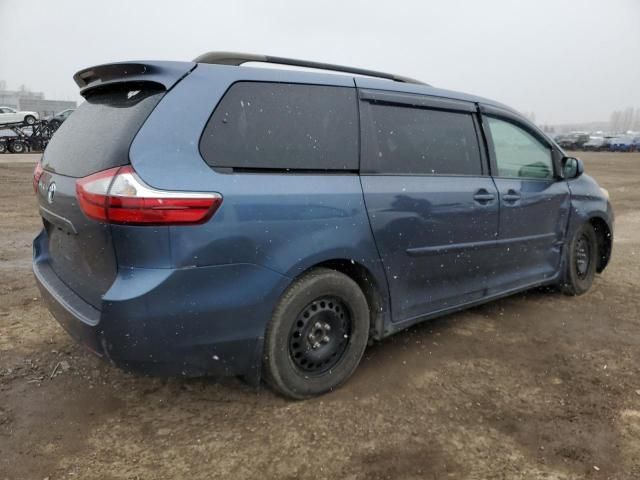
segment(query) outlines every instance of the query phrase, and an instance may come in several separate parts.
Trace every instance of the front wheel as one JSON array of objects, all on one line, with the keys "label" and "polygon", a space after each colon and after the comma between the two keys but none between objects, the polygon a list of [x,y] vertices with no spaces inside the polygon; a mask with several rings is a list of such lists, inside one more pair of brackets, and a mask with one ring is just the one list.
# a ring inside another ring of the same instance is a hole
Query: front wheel
[{"label": "front wheel", "polygon": [[35,117],[31,115],[27,115],[24,119],[25,123],[29,124],[27,125],[32,125],[36,122],[36,118]]},{"label": "front wheel", "polygon": [[562,291],[568,295],[580,295],[586,293],[592,285],[595,276],[598,256],[598,245],[595,230],[591,224],[586,223],[578,228],[567,248],[565,255],[563,280],[562,283]]},{"label": "front wheel", "polygon": [[366,298],[356,282],[342,273],[329,269],[319,268],[306,274],[294,282],[282,296],[266,331],[263,365],[266,381],[280,394],[293,399],[304,399],[325,393],[336,388],[350,377],[359,363],[366,347],[369,333],[369,309]]}]

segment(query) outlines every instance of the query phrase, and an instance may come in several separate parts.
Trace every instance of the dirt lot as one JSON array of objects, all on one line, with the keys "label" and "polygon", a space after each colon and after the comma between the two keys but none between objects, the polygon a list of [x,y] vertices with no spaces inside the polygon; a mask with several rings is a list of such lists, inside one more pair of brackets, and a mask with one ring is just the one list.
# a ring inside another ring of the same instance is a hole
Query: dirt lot
[{"label": "dirt lot", "polygon": [[582,154],[588,171],[610,190],[617,216],[613,262],[587,295],[576,298],[536,290],[412,328],[370,348],[354,377],[340,390],[310,402],[287,402],[265,389],[255,391],[233,378],[222,381],[142,378],[120,372],[77,347],[51,317],[40,300],[30,269],[30,241],[40,227],[30,182],[34,157],[0,155],[0,479],[286,478],[406,479],[421,478],[553,478],[640,478],[640,180],[640,154]]}]

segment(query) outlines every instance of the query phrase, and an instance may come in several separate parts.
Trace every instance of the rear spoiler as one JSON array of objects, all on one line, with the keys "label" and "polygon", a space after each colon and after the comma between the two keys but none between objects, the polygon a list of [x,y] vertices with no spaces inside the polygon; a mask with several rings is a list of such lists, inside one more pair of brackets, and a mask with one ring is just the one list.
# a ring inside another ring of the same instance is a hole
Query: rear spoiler
[{"label": "rear spoiler", "polygon": [[129,62],[105,64],[91,67],[78,71],[73,77],[76,83],[80,88],[80,94],[84,96],[91,91],[97,88],[120,83],[153,83],[168,90],[196,67],[197,63],[189,62],[155,61],[151,62]]}]

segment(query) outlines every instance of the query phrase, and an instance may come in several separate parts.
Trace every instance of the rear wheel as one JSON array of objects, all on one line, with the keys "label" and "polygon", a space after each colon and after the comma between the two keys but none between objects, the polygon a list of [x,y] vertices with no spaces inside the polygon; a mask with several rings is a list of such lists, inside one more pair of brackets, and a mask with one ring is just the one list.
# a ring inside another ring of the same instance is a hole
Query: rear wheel
[{"label": "rear wheel", "polygon": [[565,264],[562,288],[563,292],[568,295],[579,295],[583,294],[589,290],[593,282],[596,271],[598,255],[598,247],[596,234],[592,225],[586,222],[576,231],[569,245],[565,254]]},{"label": "rear wheel", "polygon": [[292,399],[304,399],[333,390],[350,377],[359,363],[367,344],[369,332],[369,308],[363,292],[351,278],[334,270],[320,268],[310,272],[294,282],[284,294],[275,310],[265,336],[265,354],[263,362],[266,381],[279,393]]},{"label": "rear wheel", "polygon": [[27,125],[32,125],[35,123],[36,119],[33,115],[26,115],[24,119],[25,123],[29,124]]},{"label": "rear wheel", "polygon": [[5,142],[0,142],[0,154],[5,153],[7,149],[6,144]]}]

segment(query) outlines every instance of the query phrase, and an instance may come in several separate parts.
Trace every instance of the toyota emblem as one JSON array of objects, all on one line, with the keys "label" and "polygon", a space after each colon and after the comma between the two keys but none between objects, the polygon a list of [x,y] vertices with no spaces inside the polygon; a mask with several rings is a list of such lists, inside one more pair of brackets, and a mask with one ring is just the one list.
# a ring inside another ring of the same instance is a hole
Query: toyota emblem
[{"label": "toyota emblem", "polygon": [[49,204],[52,204],[53,202],[56,190],[56,184],[53,182],[51,182],[48,187],[47,192],[47,200]]}]

